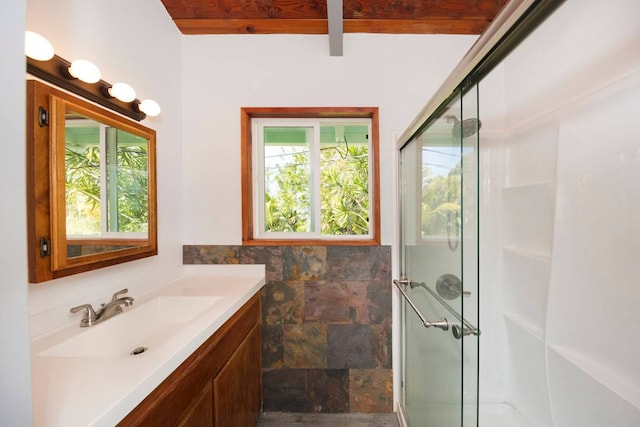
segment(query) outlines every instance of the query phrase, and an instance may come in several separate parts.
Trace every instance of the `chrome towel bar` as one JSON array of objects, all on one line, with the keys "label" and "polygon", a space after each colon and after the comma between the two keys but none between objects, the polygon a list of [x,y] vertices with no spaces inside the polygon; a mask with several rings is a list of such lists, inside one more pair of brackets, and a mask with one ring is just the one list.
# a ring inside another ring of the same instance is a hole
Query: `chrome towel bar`
[{"label": "chrome towel bar", "polygon": [[394,279],[393,282],[398,288],[401,293],[404,297],[407,302],[412,308],[423,324],[426,328],[433,327],[441,329],[446,332],[449,328],[449,323],[445,317],[440,318],[439,320],[433,321],[429,321],[424,317],[410,298],[401,286],[401,281]]},{"label": "chrome towel bar", "polygon": [[408,285],[412,288],[417,286],[421,286],[458,320],[462,325],[453,325],[451,329],[453,334],[456,339],[460,339],[467,335],[480,336],[480,330],[474,326],[458,313],[434,291],[423,282],[417,282],[404,278],[400,280],[393,279],[393,282],[398,288],[421,319],[422,321],[424,319],[419,313],[417,309],[404,290],[400,285]]}]

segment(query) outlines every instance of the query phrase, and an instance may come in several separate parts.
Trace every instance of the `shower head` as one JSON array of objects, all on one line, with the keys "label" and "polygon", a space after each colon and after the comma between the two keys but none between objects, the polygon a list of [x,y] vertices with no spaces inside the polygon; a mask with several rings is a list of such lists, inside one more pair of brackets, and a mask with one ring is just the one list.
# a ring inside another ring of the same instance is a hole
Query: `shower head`
[{"label": "shower head", "polygon": [[452,130],[452,136],[457,139],[461,133],[463,139],[473,135],[480,130],[482,124],[480,120],[476,118],[472,118],[466,119],[461,122],[456,116],[452,115],[448,115],[443,117],[447,120],[447,123],[454,122],[454,126]]}]

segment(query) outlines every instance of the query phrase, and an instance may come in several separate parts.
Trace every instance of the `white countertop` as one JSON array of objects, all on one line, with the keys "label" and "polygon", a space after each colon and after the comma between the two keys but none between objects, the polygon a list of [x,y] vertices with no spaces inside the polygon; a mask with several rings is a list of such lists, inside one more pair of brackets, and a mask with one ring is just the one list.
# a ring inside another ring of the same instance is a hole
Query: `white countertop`
[{"label": "white countertop", "polygon": [[[88,328],[81,328],[77,325],[63,330],[32,343],[32,367],[34,426],[113,426],[133,409],[190,355],[216,331],[264,285],[264,275],[208,275],[202,270],[195,269],[191,273],[147,295],[137,297],[133,306],[113,319],[126,317],[128,312],[158,296],[221,296],[222,300],[189,321],[171,341],[171,346],[163,351],[128,357],[64,357],[42,356],[42,352],[61,342],[95,328],[99,328],[101,324]],[[105,326],[112,319],[104,321]]]}]

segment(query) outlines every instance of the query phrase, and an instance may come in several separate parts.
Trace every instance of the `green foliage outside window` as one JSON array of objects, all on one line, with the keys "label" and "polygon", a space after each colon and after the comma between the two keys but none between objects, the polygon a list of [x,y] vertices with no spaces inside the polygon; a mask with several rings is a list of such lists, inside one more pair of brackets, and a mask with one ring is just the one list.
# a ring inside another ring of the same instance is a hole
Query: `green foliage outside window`
[{"label": "green foliage outside window", "polygon": [[282,163],[275,167],[267,169],[265,176],[266,187],[265,192],[265,230],[273,232],[307,232],[310,226],[310,205],[311,201],[309,155],[307,151],[294,151],[281,147]]},{"label": "green foliage outside window", "polygon": [[[320,213],[321,235],[365,235],[369,233],[369,190],[368,182],[369,170],[368,147],[360,145],[343,146],[323,144],[320,153]],[[265,174],[266,187],[265,192],[265,229],[272,232],[308,232],[311,220],[311,208],[310,171],[308,153],[303,150],[287,155],[285,160],[276,168],[269,168]],[[287,152],[282,146],[283,159]]]},{"label": "green foliage outside window", "polygon": [[321,220],[322,234],[333,235],[366,235],[369,231],[369,196],[368,179],[369,175],[368,162],[368,146],[350,146],[348,147],[334,147],[334,149],[326,149],[321,151],[320,176]]}]

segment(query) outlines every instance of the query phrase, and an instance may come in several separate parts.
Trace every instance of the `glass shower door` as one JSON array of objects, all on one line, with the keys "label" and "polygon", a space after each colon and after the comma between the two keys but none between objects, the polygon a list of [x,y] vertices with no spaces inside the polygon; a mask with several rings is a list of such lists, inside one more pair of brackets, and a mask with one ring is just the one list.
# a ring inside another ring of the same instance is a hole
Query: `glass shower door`
[{"label": "glass shower door", "polygon": [[402,299],[402,412],[408,427],[477,427],[478,369],[478,249],[477,205],[478,197],[478,159],[477,145],[480,122],[477,118],[477,87],[454,99],[407,144],[400,151],[401,181],[401,280],[395,282],[404,295]]}]

